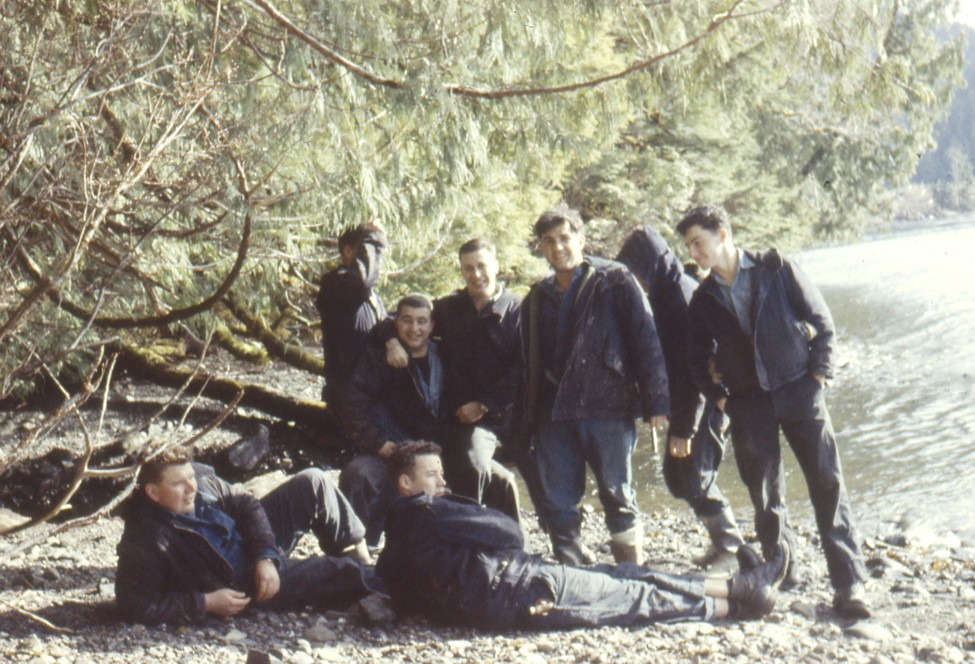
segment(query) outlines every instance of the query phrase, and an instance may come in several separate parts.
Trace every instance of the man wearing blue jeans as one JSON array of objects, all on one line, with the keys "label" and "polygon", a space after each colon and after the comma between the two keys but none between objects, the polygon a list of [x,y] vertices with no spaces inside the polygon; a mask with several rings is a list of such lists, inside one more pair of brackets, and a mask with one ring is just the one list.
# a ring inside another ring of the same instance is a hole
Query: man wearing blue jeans
[{"label": "man wearing blue jeans", "polygon": [[[165,452],[145,464],[140,471],[137,490],[124,507],[125,528],[118,549],[119,560],[116,578],[116,596],[121,615],[127,620],[146,624],[200,622],[209,614],[224,617],[236,615],[252,604],[266,610],[340,609],[381,588],[371,567],[339,554],[349,549],[363,556],[363,526],[326,474],[318,469],[304,470],[260,500],[218,478],[208,466],[192,463],[190,454],[182,449]],[[297,560],[287,557],[307,530],[313,532],[326,555]]]},{"label": "man wearing blue jeans", "polygon": [[522,304],[520,329],[524,369],[523,395],[519,402],[522,445],[528,442],[528,453],[519,461],[541,522],[551,538],[554,554],[561,563],[592,563],[592,554],[580,541],[581,513],[578,505],[585,491],[586,464],[593,469],[611,538],[610,547],[617,562],[642,562],[642,524],[631,479],[632,456],[636,443],[635,417],[640,416],[654,427],[666,424],[669,407],[668,383],[661,347],[648,303],[634,277],[619,263],[582,255],[585,240],[580,213],[562,204],[542,214],[533,228],[540,248],[555,274],[536,282]]},{"label": "man wearing blue jeans", "polygon": [[658,622],[756,617],[772,611],[787,559],[759,565],[756,554],[744,547],[743,566],[747,569],[728,580],[658,572],[635,564],[601,565],[586,569],[552,563],[525,552],[523,535],[517,523],[500,512],[463,498],[447,495],[439,446],[426,441],[412,441],[399,446],[389,458],[388,475],[401,497],[392,504],[387,521],[387,542],[375,569],[388,586],[393,605],[401,615],[419,614],[441,623],[495,630],[512,629],[546,630],[613,625],[634,626]]}]

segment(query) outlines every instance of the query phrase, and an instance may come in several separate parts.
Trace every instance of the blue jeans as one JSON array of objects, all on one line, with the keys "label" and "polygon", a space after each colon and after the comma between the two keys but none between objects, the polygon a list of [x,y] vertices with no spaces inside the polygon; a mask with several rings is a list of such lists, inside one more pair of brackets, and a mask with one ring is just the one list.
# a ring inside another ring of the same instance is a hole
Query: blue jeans
[{"label": "blue jeans", "polygon": [[[381,588],[371,568],[346,557],[329,557],[364,539],[365,529],[346,499],[322,470],[314,468],[302,471],[261,499],[278,546],[285,555],[279,562],[280,590],[274,597],[255,606],[262,609],[279,611],[300,610],[310,606],[317,609],[342,608]],[[308,530],[315,535],[322,550],[328,555],[297,559],[287,557]]]},{"label": "blue jeans", "polygon": [[667,487],[673,496],[687,501],[697,516],[701,518],[710,517],[718,514],[728,507],[729,503],[717,485],[718,470],[723,457],[727,438],[723,432],[726,419],[723,413],[710,402],[706,402],[700,418],[697,430],[692,440],[691,455],[685,458],[677,458],[668,453],[664,454],[663,473]]},{"label": "blue jeans", "polygon": [[714,600],[704,595],[703,578],[660,573],[634,564],[600,565],[585,569],[545,563],[539,569],[530,583],[530,607],[546,601],[554,603],[552,608],[536,615],[525,611],[519,619],[519,628],[536,630],[550,630],[606,626],[631,626],[660,622],[711,619],[714,613]]},{"label": "blue jeans", "polygon": [[636,444],[636,428],[633,419],[547,421],[539,426],[532,440],[532,454],[539,486],[532,496],[542,525],[554,536],[577,533],[582,523],[579,503],[585,493],[586,463],[592,468],[598,487],[598,494],[604,509],[607,527],[611,533],[623,532],[637,526],[640,516],[632,483],[632,457]]}]

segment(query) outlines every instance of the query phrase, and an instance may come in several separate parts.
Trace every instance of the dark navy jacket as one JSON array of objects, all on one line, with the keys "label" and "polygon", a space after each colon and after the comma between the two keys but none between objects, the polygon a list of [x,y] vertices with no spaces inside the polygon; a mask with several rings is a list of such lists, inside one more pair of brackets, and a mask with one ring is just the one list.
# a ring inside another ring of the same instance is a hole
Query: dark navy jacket
[{"label": "dark navy jacket", "polygon": [[316,301],[316,306],[321,318],[325,366],[326,394],[329,401],[336,400],[350,377],[360,355],[368,345],[369,333],[376,323],[386,317],[387,313],[383,303],[373,290],[381,272],[387,241],[385,234],[379,231],[370,231],[360,244],[354,265],[350,267],[341,266],[323,275]]},{"label": "dark navy jacket", "polygon": [[[835,331],[830,311],[820,292],[792,260],[772,250],[758,253],[746,252],[754,263],[752,318],[754,333],[751,338],[744,333],[713,274],[704,280],[693,296],[690,307],[690,332],[688,360],[694,381],[707,397],[715,401],[723,397],[762,390],[772,391],[812,373],[832,377],[832,347]],[[714,384],[708,372],[707,361],[712,354],[723,383]],[[817,334],[810,342],[804,322],[813,326]]]},{"label": "dark navy jacket", "polygon": [[685,272],[681,262],[658,232],[648,226],[632,232],[616,259],[627,266],[647,292],[666,364],[670,396],[670,434],[687,439],[693,436],[704,401],[690,374],[687,361],[688,317],[689,303],[698,283]]},{"label": "dark navy jacket", "polygon": [[410,439],[444,443],[449,425],[449,413],[439,402],[443,397],[443,366],[439,356],[436,343],[431,341],[428,355],[431,371],[431,382],[437,398],[432,402],[421,388],[419,369],[412,358],[406,368],[394,368],[387,365],[385,347],[372,343],[361,357],[344,392],[338,398],[338,415],[343,431],[360,452],[376,454],[387,441],[387,434],[375,421],[375,406],[382,406],[395,427]]},{"label": "dark navy jacket", "polygon": [[503,431],[509,422],[518,378],[518,310],[521,299],[505,289],[479,312],[465,288],[435,301],[433,314],[434,326],[433,336],[438,340],[440,353],[445,365],[445,406],[452,415],[459,407],[471,401],[478,401],[488,408],[488,412],[479,424]]},{"label": "dark navy jacket", "polygon": [[[518,327],[519,297],[504,289],[479,312],[466,289],[460,289],[434,302],[432,338],[436,340],[439,354],[444,363],[445,374],[443,408],[451,418],[459,407],[471,401],[478,401],[488,408],[488,412],[477,425],[487,427],[501,435],[508,429],[520,373]],[[393,318],[379,322],[374,334],[378,341],[385,342],[397,336]]]},{"label": "dark navy jacket", "polygon": [[389,509],[386,520],[386,543],[376,566],[377,573],[387,583],[394,606],[402,614],[420,614],[443,623],[498,630],[511,629],[530,603],[529,584],[539,566],[540,559],[523,551],[524,541],[519,525],[505,514],[460,497],[433,497],[422,494],[398,499]]},{"label": "dark navy jacket", "polygon": [[[246,589],[250,581],[248,577],[238,578],[233,565],[208,538],[187,524],[185,518],[155,504],[140,491],[129,498],[123,509],[125,528],[117,549],[119,558],[115,584],[117,602],[123,619],[146,624],[200,622],[205,618],[204,594],[222,588]],[[210,467],[194,463],[197,475],[196,517],[219,528],[234,530],[240,536],[246,571],[250,571],[259,558],[269,557],[277,561],[279,554],[268,518],[259,501],[249,494],[228,484],[214,475]]]},{"label": "dark navy jacket", "polygon": [[[599,258],[586,256],[583,267],[589,274],[580,274],[579,292],[565,295],[574,299],[574,310],[567,354],[551,408],[551,420],[615,419],[641,416],[647,419],[653,416],[670,414],[666,368],[652,313],[643,292],[631,273],[622,264]],[[546,281],[554,280],[554,275],[534,285],[523,301],[520,316],[520,329],[524,374],[523,397],[517,405],[523,409],[519,417],[523,437],[530,434],[539,417],[543,390],[547,389],[541,344],[555,337],[554,331],[541,329],[540,314],[546,294]]]}]

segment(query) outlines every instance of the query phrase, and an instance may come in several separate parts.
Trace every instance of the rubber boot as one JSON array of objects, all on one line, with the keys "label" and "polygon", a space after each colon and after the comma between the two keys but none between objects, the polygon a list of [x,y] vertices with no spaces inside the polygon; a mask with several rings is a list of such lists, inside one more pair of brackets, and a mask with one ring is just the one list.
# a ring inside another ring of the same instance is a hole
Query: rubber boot
[{"label": "rubber boot", "polygon": [[554,556],[559,563],[576,566],[585,566],[594,564],[596,560],[595,553],[581,541],[580,526],[561,532],[549,531]]},{"label": "rubber boot", "polygon": [[701,517],[702,522],[709,534],[711,541],[707,550],[702,554],[691,559],[693,563],[713,574],[731,574],[737,569],[738,564],[735,554],[738,549],[743,543],[743,539],[734,517],[733,512],[729,505],[720,512],[711,516]]},{"label": "rubber boot", "polygon": [[610,547],[614,560],[618,563],[626,562],[641,565],[644,563],[643,541],[643,532],[642,523],[625,531],[611,534]]}]

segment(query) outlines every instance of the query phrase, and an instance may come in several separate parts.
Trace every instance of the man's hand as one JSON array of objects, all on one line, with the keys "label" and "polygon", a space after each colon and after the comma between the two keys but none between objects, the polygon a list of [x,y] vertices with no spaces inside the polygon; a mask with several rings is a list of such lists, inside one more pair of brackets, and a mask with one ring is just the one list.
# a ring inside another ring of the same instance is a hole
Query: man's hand
[{"label": "man's hand", "polygon": [[478,401],[470,401],[457,409],[455,415],[460,422],[464,424],[472,424],[477,422],[482,419],[484,415],[488,412],[488,408]]},{"label": "man's hand", "polygon": [[645,420],[651,427],[658,428],[663,428],[667,426],[668,422],[668,417],[665,415],[654,415],[649,420]]},{"label": "man's hand", "polygon": [[668,440],[668,448],[670,456],[677,458],[686,458],[690,456],[692,448],[692,443],[691,439],[678,437],[671,435]]},{"label": "man's hand", "polygon": [[262,602],[270,599],[276,595],[280,588],[280,580],[277,568],[271,560],[267,559],[261,559],[255,564],[254,581],[254,585],[256,593],[255,601]]},{"label": "man's hand", "polygon": [[377,453],[379,457],[384,459],[388,459],[397,448],[397,444],[391,441],[387,441],[383,446]]},{"label": "man's hand", "polygon": [[244,593],[227,588],[223,588],[218,590],[205,594],[205,610],[218,616],[223,617],[228,617],[236,615],[242,611],[252,601]]},{"label": "man's hand", "polygon": [[815,373],[817,374],[813,374],[814,379],[818,381],[822,387],[825,385],[826,377],[824,374]]},{"label": "man's hand", "polygon": [[727,400],[727,397],[721,397],[715,404],[718,410],[724,414]]},{"label": "man's hand", "polygon": [[717,371],[715,361],[713,356],[709,357],[707,365],[709,375],[710,375],[712,383],[716,385],[722,383],[723,375]]},{"label": "man's hand", "polygon": [[388,340],[385,345],[386,349],[386,360],[388,365],[393,368],[407,368],[409,360],[409,355],[396,337]]}]

